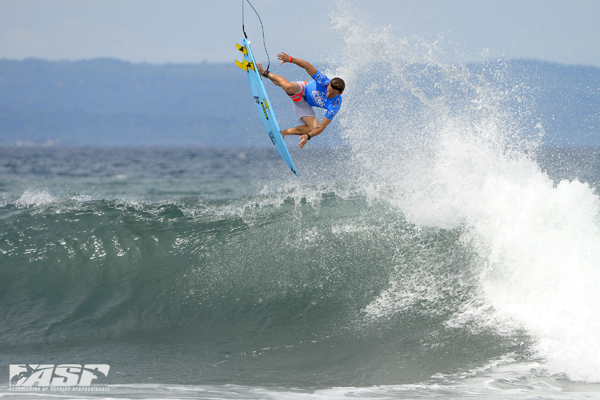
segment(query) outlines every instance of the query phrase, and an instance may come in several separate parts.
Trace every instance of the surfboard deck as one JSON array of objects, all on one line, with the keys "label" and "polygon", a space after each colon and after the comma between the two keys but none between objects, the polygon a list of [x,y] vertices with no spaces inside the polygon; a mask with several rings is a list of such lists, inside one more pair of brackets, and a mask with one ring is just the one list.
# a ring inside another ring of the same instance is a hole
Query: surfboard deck
[{"label": "surfboard deck", "polygon": [[236,44],[238,49],[244,56],[244,61],[240,62],[236,60],[236,65],[247,72],[248,77],[255,102],[262,120],[271,140],[280,156],[295,175],[299,177],[283,138],[281,132],[266,91],[256,66],[256,62],[250,47],[250,42],[245,38],[242,39],[243,45]]}]

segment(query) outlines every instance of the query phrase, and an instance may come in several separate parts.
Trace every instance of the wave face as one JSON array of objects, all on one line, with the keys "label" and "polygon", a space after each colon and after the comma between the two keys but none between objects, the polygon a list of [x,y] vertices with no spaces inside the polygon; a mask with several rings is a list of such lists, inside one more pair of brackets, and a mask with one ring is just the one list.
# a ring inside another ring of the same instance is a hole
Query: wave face
[{"label": "wave face", "polygon": [[[353,183],[298,184],[286,182],[261,184],[259,193],[239,189],[239,181],[219,180],[220,187],[214,194],[189,197],[168,196],[161,200],[111,198],[100,193],[114,190],[115,183],[139,185],[131,178],[97,179],[94,194],[64,195],[65,186],[5,195],[0,245],[2,325],[0,331],[0,343],[7,353],[18,356],[32,347],[77,353],[92,345],[120,361],[140,358],[140,346],[173,347],[196,357],[198,365],[214,365],[196,378],[205,383],[213,381],[256,383],[273,380],[292,385],[311,383],[354,385],[389,383],[398,380],[422,380],[439,371],[440,364],[449,370],[481,359],[481,348],[456,350],[464,342],[479,342],[486,352],[502,354],[519,349],[524,339],[499,335],[490,329],[474,333],[465,328],[448,327],[446,323],[478,289],[470,266],[473,255],[460,241],[460,230],[423,229],[409,223],[395,208]],[[146,192],[174,184],[162,179],[146,182]],[[85,191],[90,178],[61,182]],[[174,365],[169,380],[182,375],[182,369]],[[177,351],[166,358],[180,363]],[[185,193],[187,184],[179,182],[176,186]],[[422,361],[435,356],[436,363]],[[209,186],[195,181],[199,189]]]}]

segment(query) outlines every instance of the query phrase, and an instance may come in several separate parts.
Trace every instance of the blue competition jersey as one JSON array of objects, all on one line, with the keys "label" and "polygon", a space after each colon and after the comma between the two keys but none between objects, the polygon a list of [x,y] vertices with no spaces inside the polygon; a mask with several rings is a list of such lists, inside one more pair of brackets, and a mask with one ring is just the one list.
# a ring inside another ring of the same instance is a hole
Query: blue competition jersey
[{"label": "blue competition jersey", "polygon": [[329,120],[332,120],[339,110],[342,103],[342,96],[338,95],[332,99],[328,99],[326,94],[330,79],[320,71],[319,71],[312,77],[314,80],[309,82],[306,86],[305,91],[305,97],[308,104],[313,107],[318,107],[326,109],[327,111],[325,115]]}]

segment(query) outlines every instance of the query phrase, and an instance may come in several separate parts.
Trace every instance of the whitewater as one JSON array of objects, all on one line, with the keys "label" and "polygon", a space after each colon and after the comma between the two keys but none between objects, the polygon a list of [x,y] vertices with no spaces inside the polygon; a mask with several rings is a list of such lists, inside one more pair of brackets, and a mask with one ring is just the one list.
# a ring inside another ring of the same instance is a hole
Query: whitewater
[{"label": "whitewater", "polygon": [[110,364],[109,374],[96,382],[106,391],[76,393],[77,398],[326,399],[505,398],[549,399],[600,398],[600,219],[600,150],[593,148],[551,148],[544,146],[544,128],[536,115],[535,88],[507,78],[503,60],[476,66],[443,62],[439,47],[415,37],[399,37],[387,27],[375,26],[357,18],[358,13],[345,4],[333,20],[347,47],[327,60],[337,68],[326,73],[345,78],[344,108],[336,118],[343,147],[291,149],[300,180],[290,173],[272,148],[0,148],[0,372],[0,398],[74,398],[70,391],[36,392],[16,391],[8,366],[19,364]]}]

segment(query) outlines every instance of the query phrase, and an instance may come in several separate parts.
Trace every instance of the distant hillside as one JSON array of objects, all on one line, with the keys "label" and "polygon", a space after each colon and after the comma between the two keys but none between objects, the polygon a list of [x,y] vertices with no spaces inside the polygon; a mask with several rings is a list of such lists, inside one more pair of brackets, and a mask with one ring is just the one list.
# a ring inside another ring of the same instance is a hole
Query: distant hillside
[{"label": "distant hillside", "polygon": [[252,111],[242,105],[248,100],[247,77],[233,65],[164,65],[134,64],[108,59],[73,62],[53,62],[32,59],[19,62],[0,60],[0,144],[14,144],[18,142],[49,143],[64,145],[159,145],[224,145],[237,140]]},{"label": "distant hillside", "polygon": [[[260,120],[252,104],[246,76],[233,64],[185,64],[163,65],[135,64],[109,59],[69,62],[53,62],[30,59],[22,61],[0,60],[0,145],[90,145],[94,146],[143,145],[206,145],[267,146],[271,143],[260,127]],[[531,88],[536,101],[536,114],[545,128],[547,143],[566,145],[600,145],[600,68],[569,66],[531,61],[504,62],[505,73],[510,77],[503,82],[508,86],[521,81]],[[284,127],[294,124],[296,120],[289,101],[280,90],[270,90],[271,101],[278,112],[279,123]],[[333,125],[318,143],[323,144],[339,143],[339,123]],[[470,70],[484,74],[490,64],[469,66]]]}]

